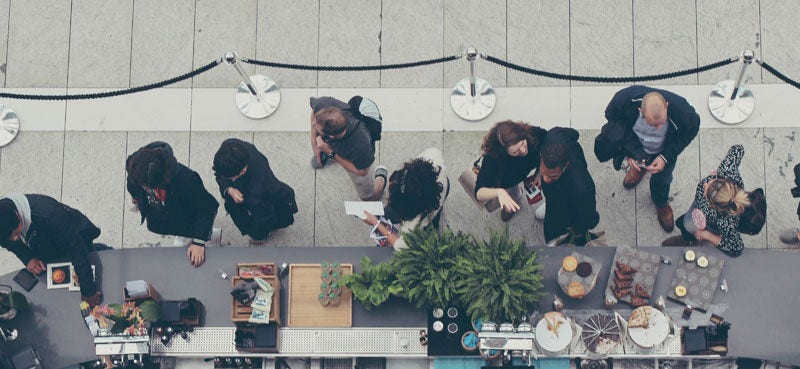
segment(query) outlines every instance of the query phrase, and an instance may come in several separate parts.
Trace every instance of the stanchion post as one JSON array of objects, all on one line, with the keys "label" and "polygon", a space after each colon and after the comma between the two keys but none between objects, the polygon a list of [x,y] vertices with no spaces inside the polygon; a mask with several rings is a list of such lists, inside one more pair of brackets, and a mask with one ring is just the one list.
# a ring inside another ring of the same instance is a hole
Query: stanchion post
[{"label": "stanchion post", "polygon": [[742,65],[736,80],[726,80],[719,82],[711,92],[708,99],[708,105],[710,113],[719,121],[725,124],[735,125],[740,123],[747,119],[752,114],[754,107],[754,97],[751,90],[745,86],[746,74],[748,68],[755,59],[755,53],[751,50],[745,50],[741,56]]},{"label": "stanchion post", "polygon": [[451,107],[458,116],[465,120],[474,121],[480,120],[488,116],[493,110],[496,104],[496,96],[492,86],[488,81],[475,77],[475,59],[480,55],[475,47],[468,47],[464,55],[469,63],[469,77],[463,79],[456,83],[451,94]]},{"label": "stanchion post", "polygon": [[231,51],[224,54],[223,60],[234,68],[241,78],[242,81],[238,87],[235,96],[236,105],[242,114],[253,119],[263,119],[275,112],[280,104],[280,89],[275,82],[266,76],[262,75],[257,75],[249,76],[244,70],[239,63],[240,59],[236,52]]}]

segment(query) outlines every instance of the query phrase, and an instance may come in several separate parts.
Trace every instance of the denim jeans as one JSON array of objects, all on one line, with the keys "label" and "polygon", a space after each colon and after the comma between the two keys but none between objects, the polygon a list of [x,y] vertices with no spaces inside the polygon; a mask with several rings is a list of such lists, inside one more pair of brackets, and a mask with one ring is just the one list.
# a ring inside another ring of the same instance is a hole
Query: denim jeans
[{"label": "denim jeans", "polygon": [[670,162],[665,166],[664,170],[651,176],[650,181],[651,198],[657,208],[662,208],[668,205],[670,186],[673,179],[672,173],[675,167],[676,162]]}]

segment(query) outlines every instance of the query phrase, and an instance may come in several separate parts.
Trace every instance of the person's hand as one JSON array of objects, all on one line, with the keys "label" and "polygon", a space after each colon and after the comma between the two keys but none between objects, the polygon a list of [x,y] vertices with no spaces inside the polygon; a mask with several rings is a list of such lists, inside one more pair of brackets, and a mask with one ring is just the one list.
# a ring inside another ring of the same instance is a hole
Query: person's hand
[{"label": "person's hand", "polygon": [[102,302],[102,293],[98,291],[94,295],[88,296],[81,296],[81,300],[86,302],[90,305],[89,306],[90,309],[98,305]]},{"label": "person's hand", "polygon": [[642,169],[639,166],[639,162],[638,162],[632,158],[628,157],[626,159],[629,166],[629,167],[638,172],[639,171]]},{"label": "person's hand", "polygon": [[204,262],[205,247],[193,244],[188,247],[187,252],[187,256],[191,264],[195,267],[200,267]]},{"label": "person's hand", "polygon": [[131,200],[134,205],[137,205],[138,204],[138,200],[137,199],[132,197]]},{"label": "person's hand", "polygon": [[651,174],[656,174],[664,170],[666,163],[664,159],[660,156],[657,156],[650,165],[646,167],[646,170]]},{"label": "person's hand", "polygon": [[46,270],[46,267],[44,263],[40,260],[36,258],[32,258],[28,263],[26,267],[29,272],[35,275],[39,275],[40,274]]},{"label": "person's hand", "polygon": [[507,212],[513,213],[519,210],[520,206],[514,201],[505,189],[497,189],[497,198],[502,208]]},{"label": "person's hand", "polygon": [[373,226],[377,224],[378,224],[378,220],[376,216],[368,211],[364,210],[363,212],[365,216],[363,220],[363,222],[369,225]]},{"label": "person's hand", "polygon": [[694,235],[697,240],[700,241],[710,241],[710,235],[713,234],[709,231],[705,229],[700,229],[696,231],[695,231]]},{"label": "person's hand", "polygon": [[315,138],[317,143],[317,147],[320,151],[321,152],[326,152],[324,153],[329,154],[333,151],[330,147],[327,142],[325,142],[321,136],[318,136]]},{"label": "person's hand", "polygon": [[244,197],[242,193],[237,189],[230,186],[227,190],[228,195],[232,198],[235,203],[238,204],[242,203],[244,201]]}]

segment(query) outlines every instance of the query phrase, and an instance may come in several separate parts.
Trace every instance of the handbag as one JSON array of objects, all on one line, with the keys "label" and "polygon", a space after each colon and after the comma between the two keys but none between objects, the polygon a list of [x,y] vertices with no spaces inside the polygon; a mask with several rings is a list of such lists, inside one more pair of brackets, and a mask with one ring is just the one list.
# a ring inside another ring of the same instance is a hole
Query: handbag
[{"label": "handbag", "polygon": [[496,210],[500,207],[499,201],[495,198],[487,201],[481,201],[476,198],[475,191],[477,179],[483,157],[482,156],[473,162],[473,165],[465,170],[459,177],[459,181],[467,194],[479,208],[482,208],[489,212],[492,212]]}]

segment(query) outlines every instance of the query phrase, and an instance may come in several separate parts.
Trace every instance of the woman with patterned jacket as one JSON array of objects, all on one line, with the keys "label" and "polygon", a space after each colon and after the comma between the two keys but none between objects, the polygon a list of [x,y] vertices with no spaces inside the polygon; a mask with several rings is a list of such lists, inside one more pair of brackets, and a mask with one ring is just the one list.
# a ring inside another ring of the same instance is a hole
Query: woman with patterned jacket
[{"label": "woman with patterned jacket", "polygon": [[[695,199],[689,211],[676,220],[676,225],[681,231],[681,236],[670,237],[663,242],[661,246],[695,246],[704,241],[708,241],[730,256],[737,256],[741,255],[744,245],[737,227],[740,216],[749,204],[747,193],[744,189],[744,184],[739,171],[739,167],[744,153],[743,145],[734,145],[730,149],[717,170],[702,180],[697,186]],[[696,219],[701,217],[691,215],[694,209],[698,209],[705,218],[705,227]]]}]

